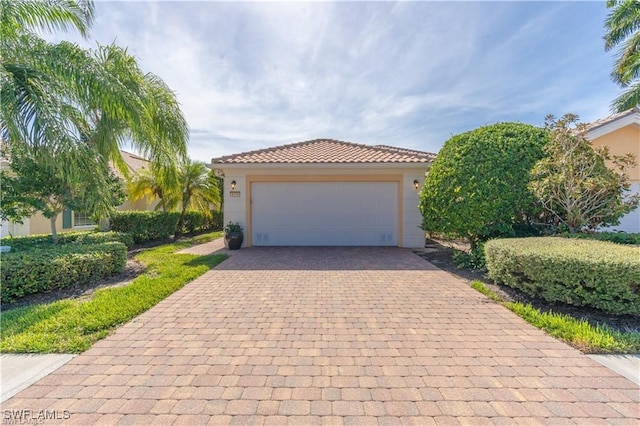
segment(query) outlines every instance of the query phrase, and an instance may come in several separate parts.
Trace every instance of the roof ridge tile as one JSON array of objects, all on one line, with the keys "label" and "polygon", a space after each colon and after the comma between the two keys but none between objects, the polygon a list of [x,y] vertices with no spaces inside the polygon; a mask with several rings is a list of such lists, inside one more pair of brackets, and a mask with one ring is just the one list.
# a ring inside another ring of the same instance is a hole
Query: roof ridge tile
[{"label": "roof ridge tile", "polygon": [[281,164],[302,163],[306,164],[313,163],[427,163],[432,162],[436,154],[420,151],[383,145],[369,145],[326,138],[321,138],[293,143],[214,158],[212,160],[212,164]]}]

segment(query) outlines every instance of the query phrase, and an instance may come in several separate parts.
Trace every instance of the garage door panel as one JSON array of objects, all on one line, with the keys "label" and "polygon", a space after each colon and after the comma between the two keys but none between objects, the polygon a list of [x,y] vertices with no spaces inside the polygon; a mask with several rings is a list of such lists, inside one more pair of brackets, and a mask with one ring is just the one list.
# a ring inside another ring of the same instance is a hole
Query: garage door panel
[{"label": "garage door panel", "polygon": [[273,183],[253,182],[252,187],[252,239],[254,245],[397,245],[398,208],[397,203],[397,182],[299,182]]}]

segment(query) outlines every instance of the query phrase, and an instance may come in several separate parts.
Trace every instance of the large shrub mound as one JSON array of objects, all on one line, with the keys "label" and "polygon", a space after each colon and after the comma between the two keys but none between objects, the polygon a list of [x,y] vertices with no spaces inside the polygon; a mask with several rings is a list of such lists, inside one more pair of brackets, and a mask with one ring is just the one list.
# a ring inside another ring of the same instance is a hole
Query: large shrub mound
[{"label": "large shrub mound", "polygon": [[521,123],[510,123],[506,122],[483,127],[455,136],[446,141],[429,171],[421,193],[420,207],[423,217],[423,229],[430,233],[456,238],[467,238],[473,243],[500,236],[513,236],[518,228],[522,228],[537,211],[534,198],[528,187],[532,166],[544,156],[543,149],[548,140],[548,135],[544,129]]},{"label": "large shrub mound", "polygon": [[0,266],[0,277],[1,299],[3,303],[11,302],[21,297],[39,292],[64,288],[71,285],[91,282],[123,271],[126,263],[127,249],[123,243],[117,242],[106,242],[99,244],[61,244],[55,245],[49,244],[28,250],[11,252],[2,255],[2,262]]},{"label": "large shrub mound", "polygon": [[530,238],[498,239],[489,241],[485,244],[486,265],[490,277],[497,281],[518,289],[531,296],[541,298],[550,302],[560,302],[572,305],[591,307],[610,313],[640,315],[640,247],[626,246],[603,241],[572,239],[556,237],[534,237]]}]

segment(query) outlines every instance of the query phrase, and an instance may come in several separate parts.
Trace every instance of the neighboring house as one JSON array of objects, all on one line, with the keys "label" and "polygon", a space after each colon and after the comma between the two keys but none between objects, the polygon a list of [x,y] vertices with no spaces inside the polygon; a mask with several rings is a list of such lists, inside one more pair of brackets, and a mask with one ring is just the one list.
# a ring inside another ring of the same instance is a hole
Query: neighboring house
[{"label": "neighboring house", "polygon": [[[49,219],[45,217],[40,213],[37,213],[29,218],[24,218],[22,223],[3,221],[0,225],[0,236],[4,237],[9,235],[16,236],[22,235],[51,234],[51,224]],[[58,216],[56,224],[57,232],[63,232],[94,229],[96,225],[86,213],[66,209],[63,213]],[[132,175],[139,171],[149,167],[150,162],[142,157],[123,151],[120,152]],[[143,199],[135,202],[127,201],[117,208],[119,210],[153,210],[158,201],[151,203]],[[114,167],[114,171],[122,178],[122,174]],[[9,165],[4,161],[1,167],[6,167]]]},{"label": "neighboring house", "polygon": [[244,228],[245,238],[243,246],[379,246],[424,247],[425,233],[420,227],[422,219],[418,206],[419,191],[424,182],[426,173],[436,154],[381,145],[371,146],[327,139],[318,139],[211,159],[211,167],[224,174],[224,223],[239,222]]},{"label": "neighboring house", "polygon": [[[591,142],[594,147],[607,146],[612,155],[624,155],[628,153],[634,154],[636,162],[636,166],[628,170],[631,186],[631,193],[640,193],[640,158],[640,108],[636,107],[627,111],[590,123],[588,128],[587,137]],[[640,232],[640,207],[622,218],[619,225],[606,229],[609,230],[617,230],[636,233]]]}]

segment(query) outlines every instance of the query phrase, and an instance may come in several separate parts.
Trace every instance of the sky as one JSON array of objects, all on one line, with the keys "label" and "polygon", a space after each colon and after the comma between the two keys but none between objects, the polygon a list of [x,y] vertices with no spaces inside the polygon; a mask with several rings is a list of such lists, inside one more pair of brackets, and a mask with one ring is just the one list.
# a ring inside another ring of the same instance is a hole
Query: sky
[{"label": "sky", "polygon": [[546,114],[576,113],[585,122],[609,116],[611,103],[621,90],[609,78],[615,52],[604,52],[604,20],[608,11],[603,2],[427,2],[246,2],[96,1],[95,20],[89,40],[73,34],[55,35],[89,48],[114,42],[129,49],[144,71],[158,75],[175,91],[190,128],[189,154],[192,159],[208,162],[214,157],[318,138],[329,138],[374,145],[383,144],[436,153],[450,136],[501,121],[518,121],[542,126]]}]

